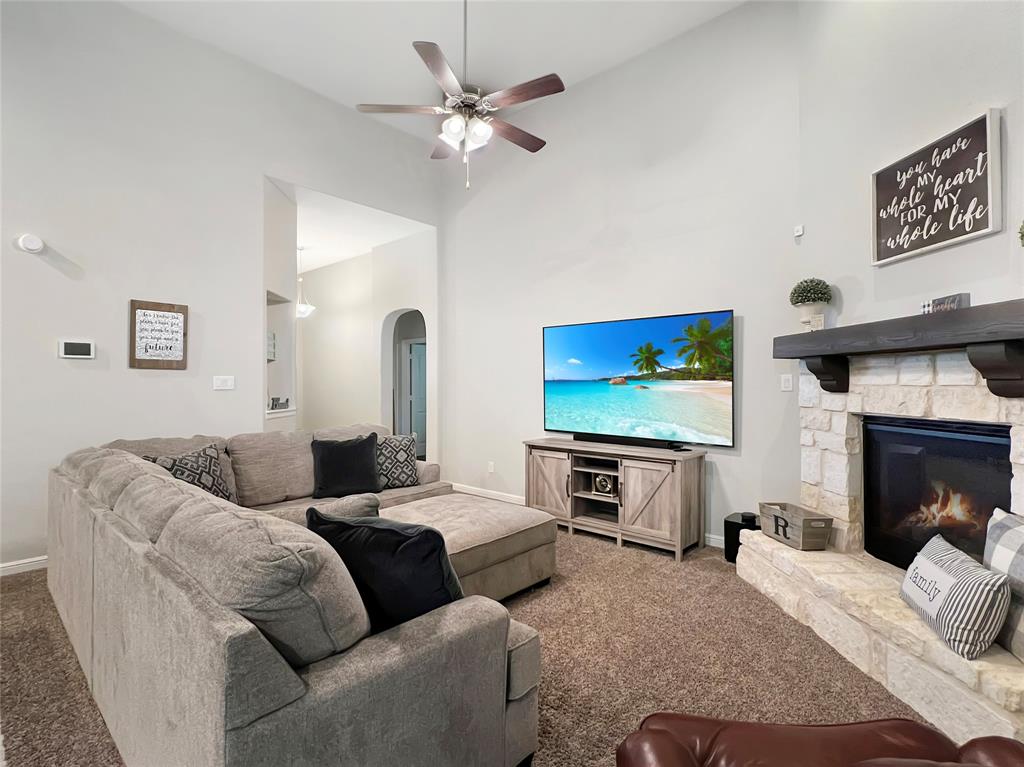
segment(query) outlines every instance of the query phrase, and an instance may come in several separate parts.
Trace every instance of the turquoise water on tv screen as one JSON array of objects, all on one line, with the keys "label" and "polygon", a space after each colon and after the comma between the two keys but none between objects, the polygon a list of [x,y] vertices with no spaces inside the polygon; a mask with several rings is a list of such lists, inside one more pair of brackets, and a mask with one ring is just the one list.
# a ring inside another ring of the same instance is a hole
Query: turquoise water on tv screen
[{"label": "turquoise water on tv screen", "polygon": [[550,430],[731,446],[733,442],[733,357],[732,312],[717,312],[614,322],[552,327],[544,329],[545,363],[545,428]]}]

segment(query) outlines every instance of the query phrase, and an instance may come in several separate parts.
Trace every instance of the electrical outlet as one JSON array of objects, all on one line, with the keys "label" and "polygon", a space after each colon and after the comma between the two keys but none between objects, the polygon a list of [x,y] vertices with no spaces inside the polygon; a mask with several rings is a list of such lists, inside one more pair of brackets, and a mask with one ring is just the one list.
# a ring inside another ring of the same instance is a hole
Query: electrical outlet
[{"label": "electrical outlet", "polygon": [[780,390],[784,392],[792,392],[794,388],[793,374],[780,374]]},{"label": "electrical outlet", "polygon": [[213,376],[213,390],[233,390],[235,387],[235,376]]},{"label": "electrical outlet", "polygon": [[494,473],[494,463],[493,461],[489,461],[487,465],[487,472],[490,473]]}]

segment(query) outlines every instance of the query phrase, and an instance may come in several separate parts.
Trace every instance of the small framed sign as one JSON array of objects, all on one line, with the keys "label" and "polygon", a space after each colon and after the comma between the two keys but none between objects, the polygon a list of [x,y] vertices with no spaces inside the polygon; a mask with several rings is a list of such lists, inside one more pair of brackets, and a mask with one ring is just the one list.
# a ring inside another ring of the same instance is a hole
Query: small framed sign
[{"label": "small framed sign", "polygon": [[873,207],[873,264],[881,266],[996,232],[1001,230],[1001,188],[1000,111],[991,109],[965,125],[877,172],[872,175]]},{"label": "small framed sign", "polygon": [[129,367],[135,368],[184,370],[187,366],[188,309],[187,305],[131,300],[130,311]]}]

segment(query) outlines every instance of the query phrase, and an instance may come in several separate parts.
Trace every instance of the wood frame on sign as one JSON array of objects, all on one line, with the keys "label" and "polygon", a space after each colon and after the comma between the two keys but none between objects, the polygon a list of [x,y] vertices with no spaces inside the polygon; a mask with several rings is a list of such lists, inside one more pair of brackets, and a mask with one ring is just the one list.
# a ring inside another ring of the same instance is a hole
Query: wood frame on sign
[{"label": "wood frame on sign", "polygon": [[[188,305],[136,300],[130,300],[129,329],[129,367],[143,369],[182,370],[187,369],[188,335]],[[137,314],[138,310],[145,310],[179,314],[183,315],[182,359],[178,360],[137,358],[136,353],[137,323]]]}]

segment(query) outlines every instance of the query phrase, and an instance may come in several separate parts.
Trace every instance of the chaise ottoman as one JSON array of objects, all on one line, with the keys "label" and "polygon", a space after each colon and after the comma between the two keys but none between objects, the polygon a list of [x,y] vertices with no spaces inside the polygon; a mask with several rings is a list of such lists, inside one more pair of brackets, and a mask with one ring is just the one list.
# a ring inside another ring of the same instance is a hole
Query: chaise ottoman
[{"label": "chaise ottoman", "polygon": [[442,533],[450,559],[466,595],[481,595],[499,600],[550,578],[555,570],[556,519],[548,513],[531,508],[462,493],[452,493],[415,501],[380,510],[380,516],[396,521],[433,527]]}]

